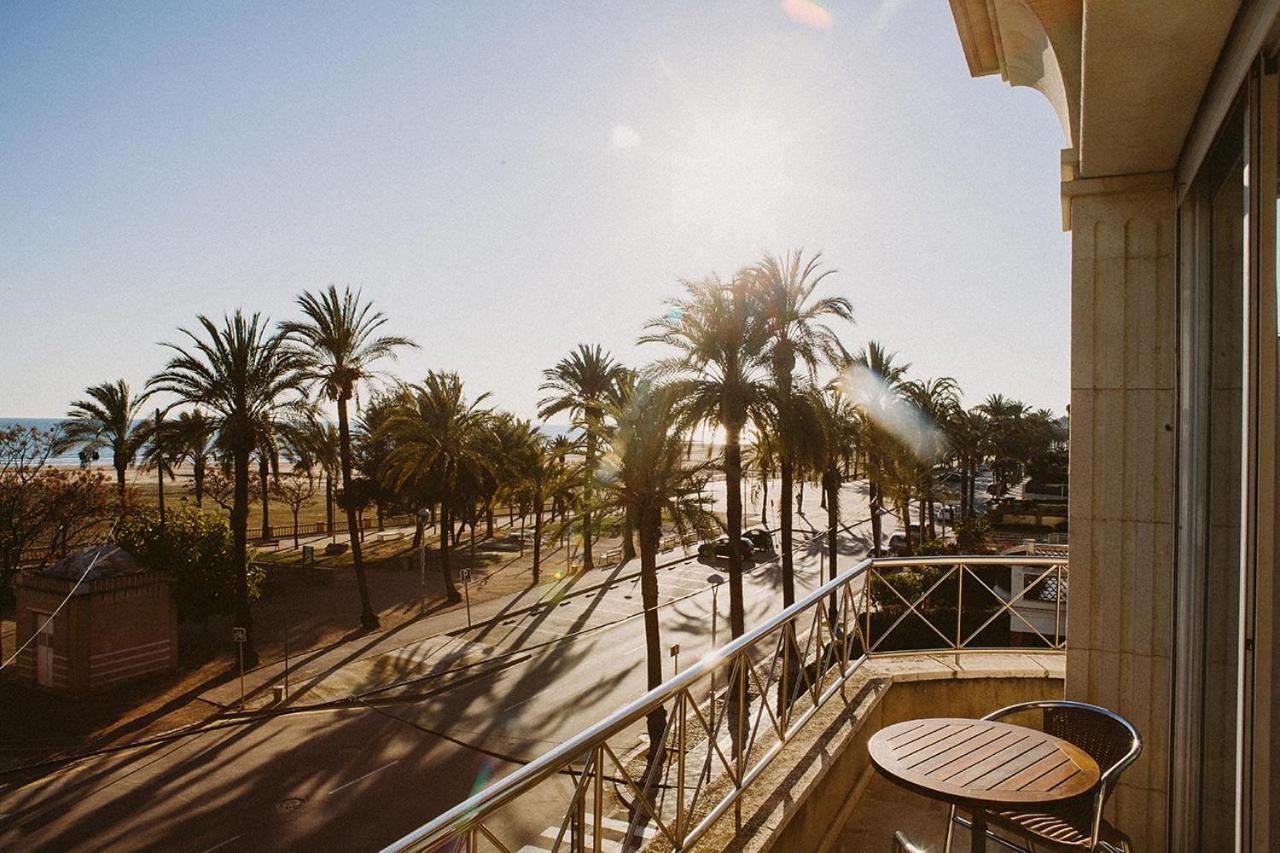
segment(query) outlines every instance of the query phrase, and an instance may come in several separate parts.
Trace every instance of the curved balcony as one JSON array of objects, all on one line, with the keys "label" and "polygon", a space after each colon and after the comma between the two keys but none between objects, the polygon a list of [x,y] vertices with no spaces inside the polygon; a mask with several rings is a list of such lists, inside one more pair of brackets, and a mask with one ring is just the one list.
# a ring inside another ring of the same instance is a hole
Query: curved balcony
[{"label": "curved balcony", "polygon": [[389,846],[388,850],[571,851],[727,849],[815,849],[849,837],[859,797],[870,781],[865,739],[883,725],[922,714],[975,716],[1012,701],[1060,694],[1065,636],[1067,557],[1059,555],[1022,555],[868,559],[648,693]]}]

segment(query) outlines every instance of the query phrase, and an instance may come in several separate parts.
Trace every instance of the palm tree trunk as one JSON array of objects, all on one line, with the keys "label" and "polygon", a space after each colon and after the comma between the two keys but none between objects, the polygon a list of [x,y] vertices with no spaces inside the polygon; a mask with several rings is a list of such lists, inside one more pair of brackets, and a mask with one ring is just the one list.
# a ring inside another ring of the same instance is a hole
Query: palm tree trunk
[{"label": "palm tree trunk", "polygon": [[768,528],[769,524],[767,515],[768,505],[769,471],[762,470],[761,474],[762,490],[761,519],[761,523],[762,527]]},{"label": "palm tree trunk", "polygon": [[596,445],[595,426],[593,421],[588,420],[587,430],[586,453],[587,472],[583,488],[583,501],[582,518],[583,554],[582,571],[589,571],[594,568],[592,548],[592,497],[591,480],[595,474]]},{"label": "palm tree trunk", "polygon": [[877,478],[871,477],[869,481],[869,501],[872,531],[872,554],[877,557],[881,554],[882,530],[882,518],[883,502],[881,486]]},{"label": "palm tree trunk", "polygon": [[157,464],[158,477],[157,484],[157,498],[160,530],[164,529],[166,518],[164,494],[164,469],[163,465]]},{"label": "palm tree trunk", "polygon": [[543,513],[543,499],[540,489],[535,493],[534,504],[534,528],[533,561],[532,571],[534,584],[538,584],[540,580],[540,562],[541,556]]},{"label": "palm tree trunk", "polygon": [[739,544],[742,534],[741,464],[740,427],[726,425],[725,465],[727,514],[727,534],[730,541],[729,570],[731,636],[735,638],[745,632],[743,586],[742,574],[743,570],[742,559]]},{"label": "palm tree trunk", "polygon": [[326,472],[325,502],[326,514],[326,529],[332,536],[334,532],[333,498],[332,477],[330,473]]},{"label": "palm tree trunk", "polygon": [[113,460],[116,473],[117,485],[119,497],[123,504],[126,492],[126,471],[127,465],[120,454],[115,454]]},{"label": "palm tree trunk", "polygon": [[[641,552],[641,587],[645,629],[648,689],[652,690],[663,683],[662,664],[663,660],[658,613],[658,584],[656,574],[656,558],[661,532],[661,516],[659,510],[649,509],[642,515]],[[662,759],[663,741],[667,719],[667,712],[664,705],[659,705],[647,714],[647,728],[649,739],[648,772]],[[646,779],[657,774],[646,772]]]},{"label": "palm tree trunk", "polygon": [[233,502],[231,516],[233,536],[233,552],[236,566],[235,595],[236,623],[245,630],[245,642],[241,645],[245,667],[255,667],[258,662],[251,616],[247,578],[247,527],[248,519],[250,450],[242,449],[235,452],[233,464],[234,469]]},{"label": "palm tree trunk", "polygon": [[449,563],[450,543],[450,534],[452,530],[451,508],[447,500],[442,500],[441,505],[440,523],[441,527],[440,548],[440,564],[443,583],[448,601],[456,603],[461,597],[453,581]]},{"label": "palm tree trunk", "polygon": [[271,530],[269,512],[269,491],[268,487],[269,471],[269,464],[265,453],[261,453],[259,460],[259,482],[262,510],[262,517],[261,538],[265,540],[271,538]]},{"label": "palm tree trunk", "polygon": [[196,508],[202,507],[203,489],[205,470],[205,464],[203,460],[199,459],[194,462],[193,467],[194,493]]},{"label": "palm tree trunk", "polygon": [[792,509],[794,464],[789,454],[784,451],[780,465],[780,474],[781,478],[780,491],[781,506],[780,511],[780,540],[783,600],[784,609],[795,603],[795,586],[793,554],[793,520]]},{"label": "palm tree trunk", "polygon": [[[826,473],[824,485],[828,526],[827,534],[828,558],[828,580],[835,580],[837,575],[839,512],[839,475],[835,466],[831,466]],[[837,594],[832,592],[829,605],[830,629],[834,632],[839,623]]]},{"label": "palm tree trunk", "polygon": [[346,511],[353,563],[361,604],[361,624],[366,629],[378,628],[380,622],[371,605],[362,553],[355,503],[352,498],[350,487],[352,477],[351,450],[351,442],[346,400],[343,395],[337,400],[340,460],[344,493],[348,496]]},{"label": "palm tree trunk", "polygon": [[623,539],[621,553],[621,562],[625,563],[636,557],[635,533],[635,517],[634,510],[629,506],[624,509],[624,516]]},{"label": "palm tree trunk", "polygon": [[486,525],[486,538],[492,539],[494,535],[494,514],[492,504],[492,498],[485,503]]}]

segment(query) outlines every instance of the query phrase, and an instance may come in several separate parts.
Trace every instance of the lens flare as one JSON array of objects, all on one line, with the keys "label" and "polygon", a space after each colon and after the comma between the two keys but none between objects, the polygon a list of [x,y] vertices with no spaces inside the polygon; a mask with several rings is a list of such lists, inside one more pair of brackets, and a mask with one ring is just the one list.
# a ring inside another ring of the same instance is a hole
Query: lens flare
[{"label": "lens flare", "polygon": [[832,23],[832,16],[829,10],[811,0],[782,0],[781,5],[782,10],[791,20],[814,29],[828,29]]},{"label": "lens flare", "polygon": [[860,410],[878,426],[893,437],[918,459],[928,462],[935,462],[946,453],[947,437],[928,415],[903,398],[875,372],[866,366],[854,365],[843,372],[838,380],[839,386],[854,407]]}]

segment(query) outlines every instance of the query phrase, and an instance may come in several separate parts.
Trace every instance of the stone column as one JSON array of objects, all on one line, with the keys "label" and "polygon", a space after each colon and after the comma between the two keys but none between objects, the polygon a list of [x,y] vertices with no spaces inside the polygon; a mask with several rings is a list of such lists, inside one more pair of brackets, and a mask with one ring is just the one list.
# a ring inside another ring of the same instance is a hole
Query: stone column
[{"label": "stone column", "polygon": [[1072,330],[1070,470],[1070,577],[1066,697],[1114,709],[1137,725],[1144,739],[1143,757],[1125,773],[1109,808],[1109,816],[1133,838],[1137,850],[1166,850],[1170,718],[1175,531],[1176,342],[1175,211],[1171,173],[1070,180],[1063,183],[1065,211],[1072,233]]}]

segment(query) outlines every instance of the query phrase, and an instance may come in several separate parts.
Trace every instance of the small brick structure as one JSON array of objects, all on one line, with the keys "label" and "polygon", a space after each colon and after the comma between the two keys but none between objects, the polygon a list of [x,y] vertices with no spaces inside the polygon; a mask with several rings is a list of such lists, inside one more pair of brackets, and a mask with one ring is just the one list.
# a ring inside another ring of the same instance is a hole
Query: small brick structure
[{"label": "small brick structure", "polygon": [[16,583],[17,643],[21,646],[46,623],[50,614],[57,613],[41,634],[26,647],[17,661],[17,677],[50,691],[71,697],[80,697],[176,668],[178,657],[178,624],[172,579],[167,573],[145,569],[132,555],[117,546],[101,546],[76,553],[47,568],[19,573]]}]

